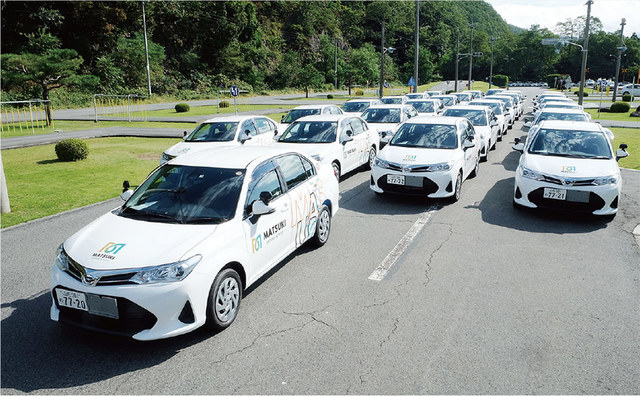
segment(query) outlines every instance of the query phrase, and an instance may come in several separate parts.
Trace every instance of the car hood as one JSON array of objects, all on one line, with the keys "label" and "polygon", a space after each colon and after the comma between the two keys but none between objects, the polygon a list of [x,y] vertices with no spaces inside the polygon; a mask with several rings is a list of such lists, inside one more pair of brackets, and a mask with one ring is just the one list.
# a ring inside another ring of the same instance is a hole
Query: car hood
[{"label": "car hood", "polygon": [[522,165],[536,172],[568,178],[590,178],[601,177],[619,174],[619,169],[615,160],[572,158],[527,154],[523,161]]},{"label": "car hood", "polygon": [[165,151],[165,153],[173,157],[176,157],[187,153],[187,152],[191,153],[213,148],[223,147],[234,146],[239,143],[234,140],[230,141],[222,142],[181,142],[176,144]]},{"label": "car hood", "polygon": [[401,147],[388,145],[377,155],[380,159],[391,162],[404,165],[428,165],[446,162],[452,159],[455,150],[451,149],[418,149],[411,147]]},{"label": "car hood", "polygon": [[336,145],[339,143],[295,143],[275,142],[274,146],[282,149],[289,150],[299,151],[310,156],[317,156],[315,155],[325,156],[336,149]]},{"label": "car hood", "polygon": [[395,129],[399,124],[400,123],[368,123],[369,127],[379,132],[386,131],[392,131],[392,133]]},{"label": "car hood", "polygon": [[189,257],[182,257],[204,239],[210,236],[216,230],[217,225],[204,225],[172,224],[137,220],[116,215],[111,212],[102,216],[83,228],[64,242],[65,251],[74,260],[86,267],[98,270],[106,270],[149,267],[174,262]]}]

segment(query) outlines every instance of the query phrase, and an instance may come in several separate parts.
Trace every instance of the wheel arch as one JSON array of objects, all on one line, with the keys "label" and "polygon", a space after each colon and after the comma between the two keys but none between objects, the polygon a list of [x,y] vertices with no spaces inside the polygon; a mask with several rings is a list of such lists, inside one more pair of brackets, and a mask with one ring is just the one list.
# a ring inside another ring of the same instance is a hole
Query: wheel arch
[{"label": "wheel arch", "polygon": [[242,282],[242,289],[243,291],[247,289],[247,279],[245,270],[243,265],[237,261],[233,261],[226,264],[226,265],[221,268],[219,272],[221,272],[226,269],[230,268],[236,271],[240,277]]}]

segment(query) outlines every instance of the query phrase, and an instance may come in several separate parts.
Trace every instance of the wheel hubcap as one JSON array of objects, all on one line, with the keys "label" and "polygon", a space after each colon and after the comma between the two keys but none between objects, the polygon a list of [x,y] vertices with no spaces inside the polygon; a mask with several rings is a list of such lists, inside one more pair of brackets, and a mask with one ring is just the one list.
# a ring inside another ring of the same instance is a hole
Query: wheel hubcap
[{"label": "wheel hubcap", "polygon": [[230,277],[223,280],[218,289],[216,297],[216,314],[219,320],[223,322],[226,322],[234,318],[236,312],[238,307],[239,297],[239,286],[236,280]]},{"label": "wheel hubcap", "polygon": [[375,161],[376,153],[375,149],[371,149],[370,151],[369,158],[369,166],[372,167],[373,167],[374,161]]},{"label": "wheel hubcap", "polygon": [[328,211],[321,211],[320,217],[318,220],[318,236],[320,241],[325,242],[328,238],[330,226],[330,219]]},{"label": "wheel hubcap", "polygon": [[456,181],[456,189],[455,193],[456,195],[456,199],[459,199],[461,190],[461,177],[459,174]]}]

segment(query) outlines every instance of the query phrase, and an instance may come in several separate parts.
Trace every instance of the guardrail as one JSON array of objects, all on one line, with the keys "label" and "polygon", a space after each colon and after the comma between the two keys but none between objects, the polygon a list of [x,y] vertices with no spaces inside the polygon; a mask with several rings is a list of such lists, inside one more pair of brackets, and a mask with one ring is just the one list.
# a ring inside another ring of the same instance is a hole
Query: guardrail
[{"label": "guardrail", "polygon": [[94,94],[93,98],[95,122],[102,120],[124,120],[129,122],[140,121],[147,121],[147,105],[143,102],[147,97],[135,94],[125,95],[116,95]]},{"label": "guardrail", "polygon": [[51,100],[31,99],[33,100],[0,102],[0,132],[5,133],[11,132],[16,133],[24,133],[30,130],[34,135],[36,129],[45,128],[50,126],[55,127],[52,115]]}]

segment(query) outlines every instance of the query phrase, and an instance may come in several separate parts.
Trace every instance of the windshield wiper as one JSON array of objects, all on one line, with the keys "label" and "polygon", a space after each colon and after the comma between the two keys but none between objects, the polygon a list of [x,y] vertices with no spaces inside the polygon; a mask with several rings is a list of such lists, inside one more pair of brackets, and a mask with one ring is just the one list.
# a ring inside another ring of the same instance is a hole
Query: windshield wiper
[{"label": "windshield wiper", "polygon": [[187,224],[191,224],[208,223],[219,224],[229,220],[229,218],[225,217],[199,217],[185,220],[186,225]]}]

